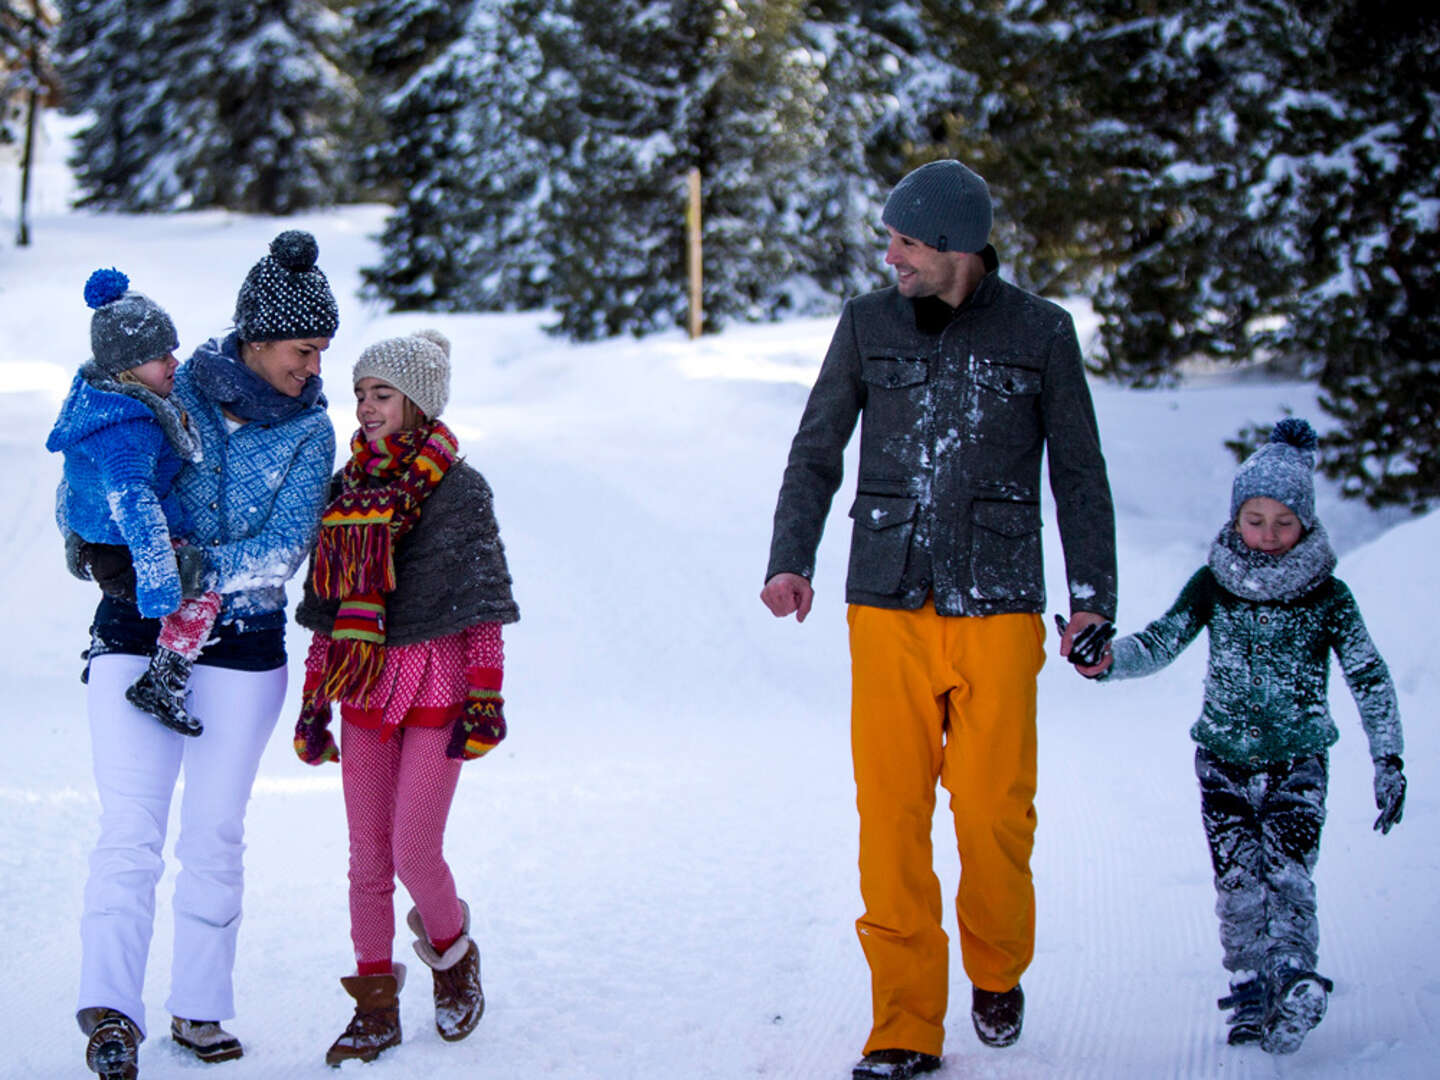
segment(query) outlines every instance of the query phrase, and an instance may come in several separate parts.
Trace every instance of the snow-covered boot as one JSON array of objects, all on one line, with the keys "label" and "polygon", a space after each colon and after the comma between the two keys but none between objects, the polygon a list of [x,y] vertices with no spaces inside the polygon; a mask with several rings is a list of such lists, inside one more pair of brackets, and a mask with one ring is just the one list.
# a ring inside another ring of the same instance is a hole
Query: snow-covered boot
[{"label": "snow-covered boot", "polygon": [[985,1045],[998,1048],[1012,1045],[1020,1036],[1024,1013],[1024,994],[1019,984],[1005,992],[987,991],[977,986],[973,987],[972,1000],[972,1022],[978,1037]]},{"label": "snow-covered boot", "polygon": [[152,715],[165,726],[186,736],[199,736],[203,730],[201,722],[188,713],[185,702],[193,662],[180,654],[163,646],[158,646],[145,673],[126,690],[126,698],[134,707]]},{"label": "snow-covered boot", "polygon": [[1218,1000],[1217,1005],[1222,1010],[1232,1010],[1227,1020],[1229,1027],[1227,1042],[1231,1045],[1243,1045],[1260,1042],[1266,1009],[1266,990],[1264,982],[1257,976],[1232,981],[1229,995]]},{"label": "snow-covered boot", "polygon": [[852,1080],[908,1080],[921,1074],[935,1071],[940,1067],[941,1059],[937,1056],[917,1051],[897,1048],[884,1048],[867,1053],[856,1065],[852,1071]]},{"label": "snow-covered boot", "polygon": [[482,1017],[485,1005],[480,974],[480,957],[477,945],[469,936],[470,916],[468,905],[462,900],[463,920],[460,936],[442,952],[438,952],[427,936],[418,909],[412,907],[407,917],[407,925],[416,935],[414,949],[422,961],[432,970],[436,1029],[445,1041],[459,1041],[472,1032]]},{"label": "snow-covered boot", "polygon": [[1292,973],[1273,989],[1265,1017],[1260,1041],[1262,1050],[1275,1054],[1289,1054],[1298,1050],[1308,1032],[1320,1022],[1326,1011],[1329,992],[1334,989],[1332,981],[1312,971],[1299,971]]},{"label": "snow-covered boot", "polygon": [[124,1014],[112,1009],[105,1009],[90,1033],[86,1051],[86,1065],[103,1080],[135,1080],[138,1076],[138,1047],[142,1037],[137,1026]]},{"label": "snow-covered boot", "polygon": [[239,1040],[221,1026],[219,1022],[193,1020],[176,1017],[172,1018],[171,1031],[172,1039],[180,1046],[190,1051],[201,1061],[213,1063],[237,1059],[243,1056],[243,1048]]},{"label": "snow-covered boot", "polygon": [[382,1051],[402,1043],[398,995],[405,982],[405,968],[403,964],[394,964],[391,973],[365,976],[357,975],[342,977],[340,981],[345,990],[355,1001],[355,1011],[345,1030],[330,1047],[325,1056],[327,1065],[336,1066],[347,1060],[373,1061]]}]

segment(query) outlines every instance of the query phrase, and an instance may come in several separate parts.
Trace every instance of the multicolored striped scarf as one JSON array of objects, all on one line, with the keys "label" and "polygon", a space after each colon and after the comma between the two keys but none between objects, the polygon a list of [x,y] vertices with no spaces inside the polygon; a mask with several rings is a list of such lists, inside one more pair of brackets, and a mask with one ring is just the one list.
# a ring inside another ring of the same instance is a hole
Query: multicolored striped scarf
[{"label": "multicolored striped scarf", "polygon": [[311,582],[318,596],[340,601],[325,662],[324,677],[317,691],[327,700],[362,703],[384,667],[386,594],[395,589],[394,543],[418,522],[423,502],[457,459],[457,442],[452,432],[438,420],[388,435],[378,445],[369,443],[358,430],[351,440],[351,456],[341,474],[341,492],[324,511]]}]

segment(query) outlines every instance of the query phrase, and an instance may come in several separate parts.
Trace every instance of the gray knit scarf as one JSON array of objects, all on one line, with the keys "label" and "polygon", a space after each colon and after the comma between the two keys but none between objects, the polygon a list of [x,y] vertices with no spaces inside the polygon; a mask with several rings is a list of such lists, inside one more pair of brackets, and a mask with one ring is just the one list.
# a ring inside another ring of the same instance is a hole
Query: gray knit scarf
[{"label": "gray knit scarf", "polygon": [[1265,602],[1285,602],[1303,595],[1329,576],[1337,566],[1337,559],[1322,525],[1318,521],[1291,550],[1277,557],[1249,548],[1240,536],[1233,523],[1226,523],[1212,544],[1208,564],[1220,585],[1233,594],[1247,600]]},{"label": "gray knit scarf", "polygon": [[140,383],[123,381],[106,372],[92,360],[81,366],[81,375],[93,388],[100,391],[119,394],[134,399],[150,410],[176,453],[183,460],[198,464],[203,458],[200,438],[183,411],[171,400],[158,395]]}]

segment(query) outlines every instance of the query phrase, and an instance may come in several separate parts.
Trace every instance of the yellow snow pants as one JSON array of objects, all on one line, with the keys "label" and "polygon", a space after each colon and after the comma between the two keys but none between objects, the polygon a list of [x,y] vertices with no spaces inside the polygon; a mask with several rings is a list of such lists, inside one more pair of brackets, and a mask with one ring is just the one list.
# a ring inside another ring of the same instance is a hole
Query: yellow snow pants
[{"label": "yellow snow pants", "polygon": [[941,1055],[948,993],[948,939],[943,929],[940,884],[933,870],[931,838],[937,779],[949,793],[961,866],[956,903],[963,966],[973,985],[1000,992],[1015,987],[1033,955],[1035,915],[1030,860],[1036,823],[1036,678],[1044,662],[1045,627],[1039,614],[1010,614],[982,617],[941,617],[930,601],[912,612],[853,605],[848,610],[852,664],[852,751],[860,823],[859,868],[864,912],[855,925],[872,974],[873,1026],[863,1052],[894,1047]]}]

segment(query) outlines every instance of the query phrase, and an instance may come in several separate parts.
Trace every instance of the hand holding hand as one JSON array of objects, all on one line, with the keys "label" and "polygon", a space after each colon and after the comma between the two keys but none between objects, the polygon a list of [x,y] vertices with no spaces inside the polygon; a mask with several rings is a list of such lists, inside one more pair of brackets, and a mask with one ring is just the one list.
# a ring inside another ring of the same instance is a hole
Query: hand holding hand
[{"label": "hand holding hand", "polygon": [[761,600],[776,617],[782,618],[792,613],[796,614],[797,622],[803,622],[811,609],[814,593],[810,582],[801,575],[785,572],[774,575],[767,583],[761,593]]},{"label": "hand holding hand", "polygon": [[1402,819],[1407,783],[1403,771],[1403,760],[1397,755],[1387,755],[1374,761],[1374,787],[1376,806],[1381,811],[1374,824],[1374,829],[1385,834]]},{"label": "hand holding hand", "polygon": [[1114,659],[1108,647],[1116,632],[1112,622],[1094,613],[1076,612],[1069,622],[1057,613],[1054,617],[1061,636],[1059,652],[1086,678],[1096,678],[1110,667]]}]

